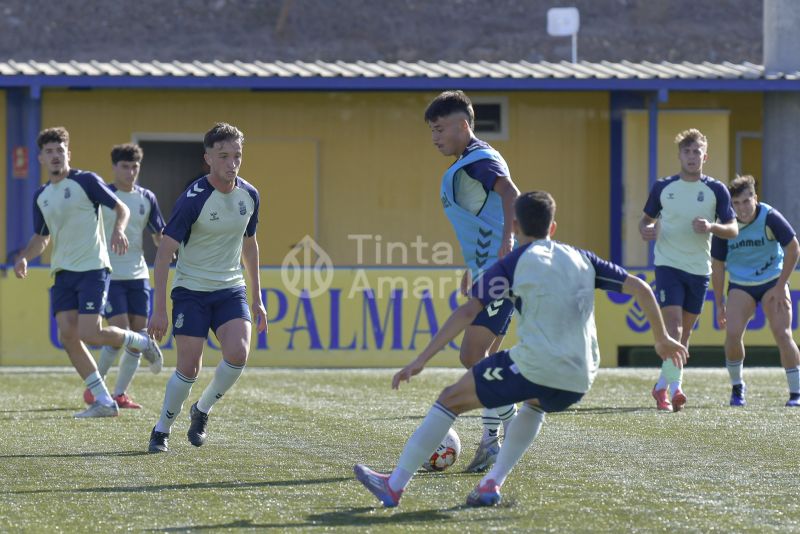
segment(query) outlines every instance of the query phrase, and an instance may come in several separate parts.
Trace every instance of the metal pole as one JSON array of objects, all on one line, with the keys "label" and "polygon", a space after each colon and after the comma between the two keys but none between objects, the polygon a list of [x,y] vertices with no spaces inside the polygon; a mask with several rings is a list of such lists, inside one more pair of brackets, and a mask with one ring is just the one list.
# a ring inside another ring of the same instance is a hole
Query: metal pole
[{"label": "metal pole", "polygon": [[577,32],[572,34],[572,62],[573,64],[577,63]]}]

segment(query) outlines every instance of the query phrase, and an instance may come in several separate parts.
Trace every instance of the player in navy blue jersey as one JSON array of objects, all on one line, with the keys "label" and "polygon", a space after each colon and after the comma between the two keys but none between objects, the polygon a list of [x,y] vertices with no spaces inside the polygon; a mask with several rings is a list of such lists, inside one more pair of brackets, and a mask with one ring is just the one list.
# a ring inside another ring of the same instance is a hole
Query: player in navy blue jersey
[{"label": "player in navy blue jersey", "polygon": [[[741,176],[732,181],[729,188],[739,228],[739,235],[730,241],[714,237],[712,241],[712,277],[719,325],[726,329],[725,349],[726,363],[732,388],[730,406],[744,406],[746,402],[746,386],[742,376],[745,353],[744,334],[748,323],[755,313],[757,303],[761,303],[779,350],[789,389],[789,399],[785,406],[800,407],[800,352],[792,336],[792,308],[789,290],[789,279],[800,257],[800,247],[793,228],[777,210],[763,202],[759,202],[755,189],[755,179],[751,176]],[[726,301],[724,297],[726,269],[730,276]]]},{"label": "player in navy blue jersey", "polygon": [[[443,175],[440,193],[443,208],[455,231],[467,266],[461,285],[462,294],[467,295],[473,281],[477,281],[485,270],[497,260],[509,254],[514,247],[513,206],[519,193],[504,159],[497,151],[474,136],[474,112],[470,99],[461,91],[446,91],[435,98],[426,109],[424,117],[431,130],[433,143],[443,155],[457,158]],[[515,309],[510,299],[502,298],[488,303],[466,330],[461,342],[460,362],[469,369],[500,347]],[[516,405],[510,405],[484,409],[482,416],[484,431],[473,460],[466,468],[466,472],[482,472],[489,468],[496,459],[500,446],[498,433],[501,423],[506,426],[516,412]]]},{"label": "player in navy blue jersey", "polygon": [[244,137],[241,131],[227,123],[218,123],[204,136],[205,160],[210,168],[209,174],[195,181],[179,197],[166,227],[157,253],[154,270],[155,285],[153,311],[148,330],[157,340],[167,334],[166,294],[169,265],[175,251],[179,252],[171,294],[173,331],[178,353],[176,371],[168,381],[160,418],[151,432],[148,450],[154,453],[167,451],[169,434],[200,370],[209,328],[213,330],[221,346],[222,358],[209,385],[190,409],[190,424],[187,436],[192,445],[199,447],[206,442],[208,416],[213,406],[235,383],[243,371],[249,354],[251,335],[251,317],[247,303],[246,287],[242,269],[243,264],[249,283],[253,311],[259,332],[267,328],[267,316],[262,302],[259,274],[259,255],[256,232],[260,199],[258,191],[237,174],[242,161]]},{"label": "player in navy blue jersey", "polygon": [[[123,144],[112,147],[111,156],[114,178],[109,188],[129,209],[130,219],[125,231],[130,246],[124,255],[109,254],[112,268],[108,297],[103,313],[110,325],[145,333],[150,297],[149,271],[143,254],[143,233],[148,230],[156,245],[160,244],[161,233],[165,225],[154,193],[136,184],[144,151],[136,144]],[[113,391],[113,396],[119,408],[140,409],[141,405],[132,400],[127,391],[139,366],[142,353],[134,348],[127,348],[123,351],[121,347],[103,346],[97,363],[100,374],[105,379],[107,372],[121,354],[118,376]],[[113,232],[113,218],[108,208],[103,207],[104,232],[108,241]],[[143,356],[149,361],[151,372],[160,373],[163,361],[158,354],[152,361],[146,352]],[[87,389],[84,393],[84,400],[90,404],[94,401],[91,391]]]},{"label": "player in navy blue jersey", "polygon": [[539,433],[547,412],[559,412],[578,402],[590,388],[598,371],[599,353],[594,316],[595,288],[633,294],[650,322],[657,352],[662,359],[671,359],[679,369],[686,362],[687,350],[668,334],[652,290],[643,280],[629,275],[624,269],[593,254],[552,240],[555,230],[555,201],[547,192],[524,193],[515,203],[518,247],[489,268],[471,289],[471,298],[454,312],[418,357],[393,376],[392,388],[422,371],[429,360],[467,327],[488,303],[497,298],[511,296],[519,313],[518,326],[519,342],[509,350],[493,354],[468,371],[454,384],[444,389],[420,425],[405,445],[396,467],[390,475],[378,473],[358,463],[354,468],[357,479],[387,507],[397,506],[405,488],[422,463],[429,458],[460,414],[475,409],[524,402],[509,426],[495,464],[466,499],[469,506],[489,506],[500,502],[500,489],[506,478]]},{"label": "player in navy blue jersey", "polygon": [[[44,129],[38,136],[39,160],[49,175],[49,181],[37,190],[34,199],[34,234],[15,264],[16,277],[23,278],[27,275],[27,262],[43,253],[52,236],[51,274],[55,277],[51,292],[51,305],[58,327],[60,339],[71,361],[93,396],[94,403],[75,417],[118,416],[118,406],[110,394],[91,354],[84,343],[132,348],[160,358],[161,354],[157,344],[145,334],[113,326],[103,327],[100,314],[105,306],[111,266],[108,249],[117,254],[126,254],[128,242],[125,232],[130,210],[108,188],[101,178],[94,173],[70,168],[69,134],[63,127]],[[110,248],[106,244],[101,205],[113,210],[114,223],[110,235]]]}]

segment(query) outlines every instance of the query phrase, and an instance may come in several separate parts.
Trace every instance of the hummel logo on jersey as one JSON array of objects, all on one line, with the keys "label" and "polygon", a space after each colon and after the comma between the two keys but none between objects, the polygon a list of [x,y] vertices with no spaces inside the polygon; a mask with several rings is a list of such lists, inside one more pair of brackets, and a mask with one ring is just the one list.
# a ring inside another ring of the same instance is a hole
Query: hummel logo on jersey
[{"label": "hummel logo on jersey", "polygon": [[146,214],[145,213],[145,208],[144,204],[140,204],[139,210],[139,214],[142,215]]},{"label": "hummel logo on jersey", "polygon": [[496,380],[501,381],[503,380],[501,373],[504,369],[499,367],[497,368],[487,368],[483,374],[483,378],[488,381],[492,381]]},{"label": "hummel logo on jersey", "polygon": [[71,192],[69,188],[70,187],[66,187],[64,193],[64,197],[65,199],[69,199],[71,196]]},{"label": "hummel logo on jersey", "polygon": [[240,215],[246,215],[247,209],[244,201],[239,201],[239,211]]},{"label": "hummel logo on jersey", "polygon": [[491,317],[494,317],[500,310],[504,301],[500,299],[492,302],[486,307],[487,314]]},{"label": "hummel logo on jersey", "polygon": [[92,311],[95,309],[95,305],[93,301],[88,301],[90,302],[86,302],[86,306],[85,307],[87,311]]},{"label": "hummel logo on jersey", "polygon": [[697,199],[698,202],[703,202],[704,200],[704,195],[703,191],[699,191],[701,192],[698,192]]},{"label": "hummel logo on jersey", "polygon": [[202,192],[205,190],[201,188],[200,188],[198,184],[196,182],[191,189],[187,190],[187,197],[193,198],[193,197],[197,196],[197,194]]},{"label": "hummel logo on jersey", "polygon": [[184,315],[183,313],[179,313],[176,318],[175,325],[174,325],[176,329],[181,329],[184,324]]},{"label": "hummel logo on jersey", "polygon": [[215,221],[219,220],[218,213],[219,212],[211,212],[210,215],[210,219],[211,221]]},{"label": "hummel logo on jersey", "polygon": [[48,200],[44,199],[46,200],[43,200],[43,206],[48,208],[49,204]]},{"label": "hummel logo on jersey", "polygon": [[452,206],[452,205],[448,199],[445,194],[442,194],[441,199],[442,204],[444,208],[448,208]]},{"label": "hummel logo on jersey", "polygon": [[674,199],[674,193],[668,193],[668,199],[670,200]]}]

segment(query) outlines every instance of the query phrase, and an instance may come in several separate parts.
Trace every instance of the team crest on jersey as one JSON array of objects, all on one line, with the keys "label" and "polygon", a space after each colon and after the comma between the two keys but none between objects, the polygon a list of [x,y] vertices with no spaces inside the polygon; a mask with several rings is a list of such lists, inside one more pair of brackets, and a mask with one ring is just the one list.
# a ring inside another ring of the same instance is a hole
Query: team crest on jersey
[{"label": "team crest on jersey", "polygon": [[176,318],[175,324],[174,325],[176,329],[181,329],[184,324],[184,315],[183,313],[179,313]]},{"label": "team crest on jersey", "polygon": [[674,199],[674,193],[670,193],[672,192],[668,193],[668,199],[670,200]]},{"label": "team crest on jersey", "polygon": [[699,191],[701,192],[698,192],[697,199],[698,202],[703,202],[704,200],[704,195],[703,191]]},{"label": "team crest on jersey", "polygon": [[239,211],[240,215],[246,215],[247,209],[246,211],[246,206],[244,201],[239,201]]},{"label": "team crest on jersey", "polygon": [[144,204],[140,204],[139,213],[140,215],[144,215],[145,213],[145,208]]},{"label": "team crest on jersey", "polygon": [[71,192],[68,186],[64,191],[64,197],[65,199],[69,199],[71,196]]},{"label": "team crest on jersey", "polygon": [[215,221],[219,220],[218,213],[219,212],[213,211],[210,214],[210,219],[211,221]]}]

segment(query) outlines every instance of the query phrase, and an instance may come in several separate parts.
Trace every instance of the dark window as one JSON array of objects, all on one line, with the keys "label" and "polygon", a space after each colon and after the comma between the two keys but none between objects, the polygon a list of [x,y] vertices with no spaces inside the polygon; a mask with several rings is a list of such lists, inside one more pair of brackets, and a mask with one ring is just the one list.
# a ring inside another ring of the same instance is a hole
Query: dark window
[{"label": "dark window", "polygon": [[474,103],[473,107],[475,114],[475,132],[479,134],[500,134],[503,132],[502,117],[502,107],[500,103]]}]

